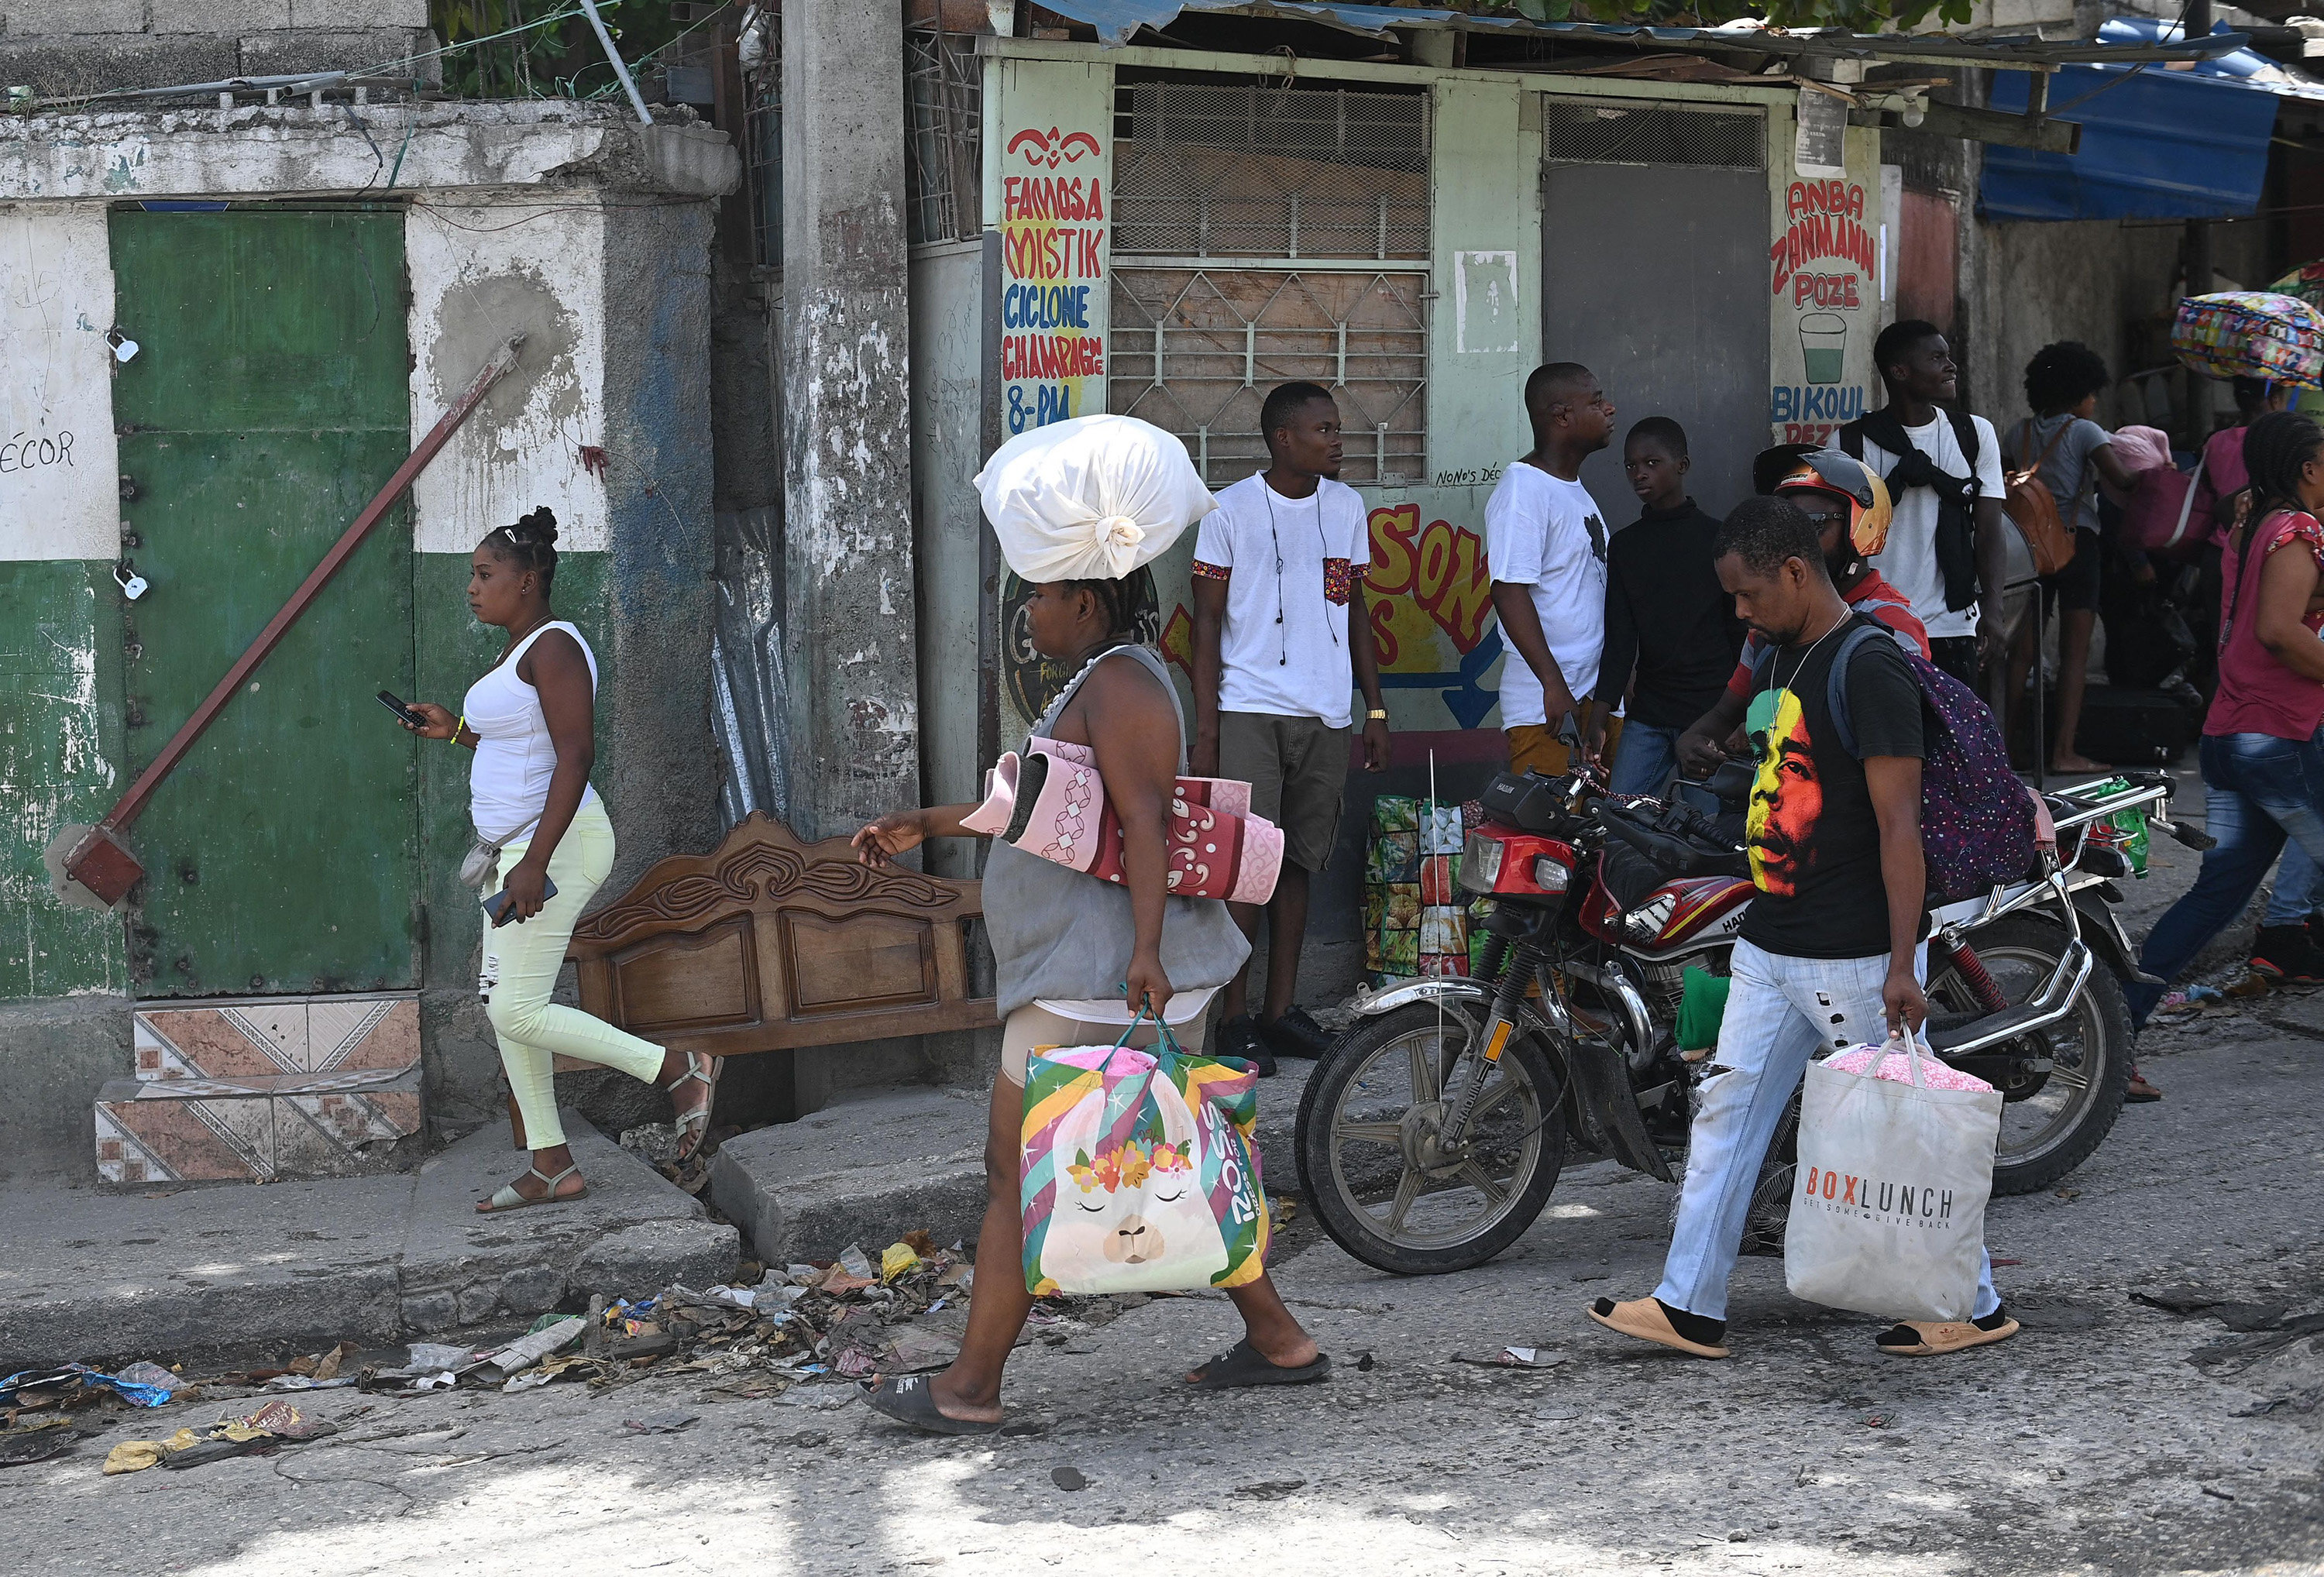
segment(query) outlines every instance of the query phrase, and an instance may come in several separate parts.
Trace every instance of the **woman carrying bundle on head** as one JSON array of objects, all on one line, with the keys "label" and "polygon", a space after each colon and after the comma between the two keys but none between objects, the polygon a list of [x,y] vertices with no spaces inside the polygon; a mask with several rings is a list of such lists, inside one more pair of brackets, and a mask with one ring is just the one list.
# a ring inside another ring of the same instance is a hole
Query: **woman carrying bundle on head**
[{"label": "woman carrying bundle on head", "polygon": [[713,1091],[709,1059],[655,1046],[579,1010],[551,1002],[552,992],[575,924],[613,864],[616,839],[604,805],[587,780],[594,758],[595,656],[576,628],[550,612],[550,588],[557,563],[555,515],[544,507],[487,534],[475,551],[466,596],[473,617],[508,633],[503,655],[467,692],[459,715],[432,702],[410,704],[426,724],[412,729],[422,737],[453,742],[475,752],[469,778],[476,844],[462,877],[489,896],[480,987],[532,1157],[530,1170],[475,1207],[487,1213],[565,1201],[586,1192],[559,1124],[552,1076],[556,1054],[614,1068],[672,1093],[682,1158],[697,1149],[708,1123]]},{"label": "woman carrying bundle on head", "polygon": [[[989,1204],[978,1240],[970,1318],[960,1356],[942,1375],[887,1379],[867,1395],[873,1409],[933,1434],[986,1434],[1000,1427],[1002,1368],[1033,1305],[1024,1273],[1020,1182],[1028,1058],[1035,1051],[1117,1042],[1153,1047],[1159,1019],[1181,1048],[1199,1050],[1210,997],[1242,968],[1250,945],[1220,898],[1172,898],[1166,835],[1176,780],[1187,766],[1184,713],[1163,661],[1132,632],[1123,582],[1213,506],[1177,440],[1134,419],[1102,415],[1040,429],[999,451],[978,481],[1010,568],[1032,586],[1024,618],[1039,655],[1077,670],[1033,727],[1038,739],[1087,749],[1122,836],[1119,883],[993,839],[982,891],[1003,1023],[1001,1067],[993,1086],[986,1150]],[[1321,1380],[1330,1366],[1261,1272],[1228,1289],[1247,1325],[1245,1341],[1186,1377],[1205,1388]],[[965,804],[898,812],[870,824],[854,839],[864,863],[879,865],[932,837],[975,835],[964,823],[981,808]]]},{"label": "woman carrying bundle on head", "polygon": [[[2251,501],[2224,541],[2218,689],[2204,724],[2200,763],[2208,794],[2205,828],[2218,844],[2205,853],[2195,885],[2157,921],[2142,949],[2141,970],[2167,982],[2242,912],[2289,837],[2324,865],[2324,429],[2304,415],[2278,410],[2259,416],[2248,428],[2242,454]],[[2133,982],[2126,988],[2135,1026],[2144,1026],[2166,987]]]}]

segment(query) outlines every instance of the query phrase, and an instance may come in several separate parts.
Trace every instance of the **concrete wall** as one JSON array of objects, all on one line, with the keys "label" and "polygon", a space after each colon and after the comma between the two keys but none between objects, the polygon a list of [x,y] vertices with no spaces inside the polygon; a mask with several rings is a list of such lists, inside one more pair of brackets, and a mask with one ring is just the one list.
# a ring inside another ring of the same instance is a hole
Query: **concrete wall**
[{"label": "concrete wall", "polygon": [[[0,6],[0,81],[31,86],[42,98],[66,97],[130,88],[164,87],[234,78],[383,66],[432,49],[426,0],[5,0]],[[438,75],[431,63],[416,68],[429,80]]]}]

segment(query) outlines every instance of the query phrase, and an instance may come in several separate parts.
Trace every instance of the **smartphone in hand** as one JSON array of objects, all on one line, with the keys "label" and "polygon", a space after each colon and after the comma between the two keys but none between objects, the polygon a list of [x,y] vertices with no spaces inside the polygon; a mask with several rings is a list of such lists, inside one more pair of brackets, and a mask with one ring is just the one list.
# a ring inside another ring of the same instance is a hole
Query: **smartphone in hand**
[{"label": "smartphone in hand", "polygon": [[[517,918],[513,895],[504,888],[484,902],[484,908],[494,928],[501,928]],[[543,902],[556,896],[558,890],[552,879],[543,876]]]},{"label": "smartphone in hand", "polygon": [[375,697],[407,726],[415,730],[426,726],[427,719],[421,715],[411,709],[388,690],[382,688]]}]

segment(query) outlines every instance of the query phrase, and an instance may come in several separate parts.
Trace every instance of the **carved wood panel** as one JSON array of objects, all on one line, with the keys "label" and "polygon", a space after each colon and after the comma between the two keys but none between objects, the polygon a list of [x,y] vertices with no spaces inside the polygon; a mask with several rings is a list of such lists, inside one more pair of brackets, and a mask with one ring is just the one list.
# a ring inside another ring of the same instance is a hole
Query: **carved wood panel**
[{"label": "carved wood panel", "polygon": [[711,854],[663,859],[622,898],[582,919],[567,953],[578,965],[583,1009],[662,1045],[712,1055],[732,1055],[991,1026],[997,1021],[992,999],[968,994],[967,924],[981,914],[981,883],[860,865],[844,838],[808,844],[761,812],[735,827]]}]

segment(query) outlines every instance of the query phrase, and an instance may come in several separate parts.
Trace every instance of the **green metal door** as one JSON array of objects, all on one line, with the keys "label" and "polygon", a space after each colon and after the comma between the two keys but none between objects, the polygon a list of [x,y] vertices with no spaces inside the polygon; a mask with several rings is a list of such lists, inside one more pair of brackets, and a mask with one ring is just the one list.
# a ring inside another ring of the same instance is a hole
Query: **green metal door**
[{"label": "green metal door", "polygon": [[[141,351],[117,371],[115,392],[128,551],[151,589],[125,609],[127,750],[133,774],[153,759],[410,448],[402,217],[392,211],[116,211],[110,229],[119,324]],[[129,837],[147,872],[128,925],[131,973],[142,997],[353,991],[419,984],[416,746],[374,698],[383,687],[408,696],[414,653],[410,527],[401,508],[385,519],[161,787]]]}]

